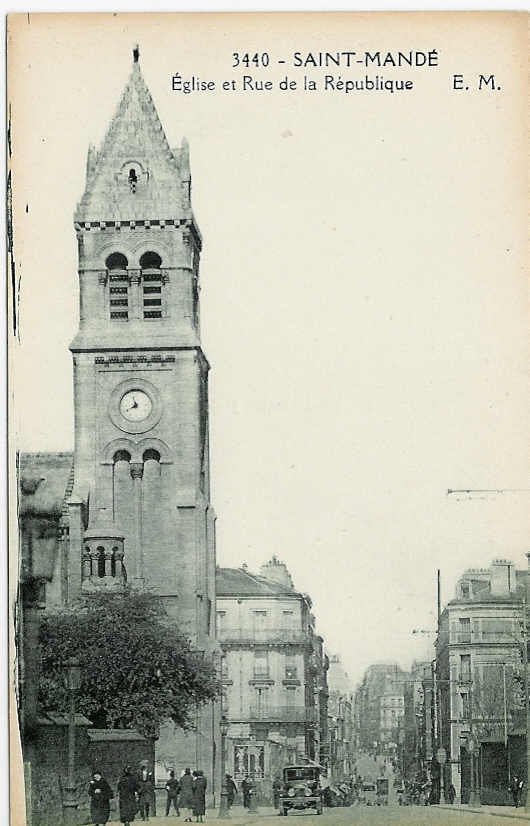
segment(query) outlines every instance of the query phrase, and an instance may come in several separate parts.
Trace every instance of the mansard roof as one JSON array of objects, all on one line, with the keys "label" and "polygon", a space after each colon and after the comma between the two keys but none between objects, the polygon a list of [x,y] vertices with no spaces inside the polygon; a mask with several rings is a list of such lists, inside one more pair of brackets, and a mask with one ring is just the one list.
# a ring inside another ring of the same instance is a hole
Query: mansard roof
[{"label": "mansard roof", "polygon": [[291,596],[300,597],[301,595],[293,589],[254,574],[243,568],[218,568],[216,572],[216,596]]},{"label": "mansard roof", "polygon": [[[180,149],[171,149],[151,96],[142,75],[135,50],[135,62],[113,118],[99,150],[90,145],[88,150],[85,191],[75,213],[75,221],[79,223],[95,221],[167,220],[173,218],[191,218],[189,157],[187,143],[184,138]],[[136,191],[132,191],[128,177],[131,169],[135,170],[138,181]]]},{"label": "mansard roof", "polygon": [[73,452],[44,452],[42,453],[20,453],[18,459],[18,479],[19,494],[18,502],[20,515],[34,515],[56,517],[64,516],[67,499],[71,493],[73,482]]}]

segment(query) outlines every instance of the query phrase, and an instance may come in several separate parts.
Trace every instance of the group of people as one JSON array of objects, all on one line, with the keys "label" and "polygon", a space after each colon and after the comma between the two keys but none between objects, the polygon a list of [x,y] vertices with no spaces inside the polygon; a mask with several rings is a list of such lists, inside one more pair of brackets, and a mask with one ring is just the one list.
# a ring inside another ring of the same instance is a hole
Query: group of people
[{"label": "group of people", "polygon": [[179,780],[175,776],[175,772],[171,770],[165,786],[167,794],[166,807],[166,815],[168,817],[172,806],[177,816],[180,816],[180,809],[185,814],[184,822],[192,822],[192,816],[196,817],[196,822],[202,823],[205,814],[207,781],[201,770],[196,770],[192,773],[190,768],[186,768]]},{"label": "group of people", "polygon": [[[140,769],[137,773],[129,766],[125,767],[117,786],[120,822],[126,826],[130,826],[138,813],[143,821],[148,821],[150,814],[155,814],[155,784],[154,775],[145,760],[140,765]],[[179,817],[181,809],[185,816],[183,822],[192,822],[193,817],[202,824],[205,813],[207,781],[202,771],[197,770],[192,773],[190,768],[186,768],[179,780],[175,776],[175,772],[171,769],[165,788],[167,793],[166,808],[167,817],[172,806]],[[93,774],[88,789],[91,811],[91,820],[94,826],[103,826],[108,822],[110,815],[110,802],[114,797],[113,790],[100,771],[96,770]]]},{"label": "group of people", "polygon": [[[255,792],[252,781],[248,778],[244,778],[241,783],[241,789],[243,800],[243,806],[248,809],[250,809],[252,796]],[[234,803],[235,797],[238,793],[238,789],[236,784],[231,775],[227,773],[225,776],[226,791],[227,797],[227,807],[231,808]]]}]

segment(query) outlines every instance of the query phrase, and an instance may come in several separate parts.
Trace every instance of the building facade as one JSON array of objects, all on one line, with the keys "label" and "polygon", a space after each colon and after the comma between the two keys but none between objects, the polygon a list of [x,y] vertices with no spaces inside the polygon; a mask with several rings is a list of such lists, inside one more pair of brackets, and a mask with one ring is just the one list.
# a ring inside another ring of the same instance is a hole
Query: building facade
[{"label": "building facade", "polygon": [[517,747],[510,756],[510,741],[522,734],[518,729],[522,703],[521,680],[523,609],[523,592],[526,582],[526,572],[517,571],[510,561],[498,558],[487,568],[466,570],[457,583],[455,598],[448,603],[441,615],[436,651],[435,687],[437,695],[436,740],[446,749],[447,759],[444,769],[443,783],[446,789],[452,783],[460,800],[468,803],[473,786],[481,795],[484,802],[502,803],[506,801],[509,773],[523,769],[518,764]]},{"label": "building facade", "polygon": [[426,775],[430,767],[433,755],[433,740],[432,736],[433,718],[433,662],[414,661],[411,666],[410,681],[405,683],[404,692],[403,731],[399,738],[401,771],[404,778],[410,781]]},{"label": "building facade", "polygon": [[402,725],[404,710],[404,687],[409,676],[396,664],[375,664],[368,667],[361,683],[356,689],[354,701],[355,706],[354,715],[356,729],[355,738],[358,747],[369,752],[389,753],[396,750],[398,733]]},{"label": "building facade", "polygon": [[329,753],[328,774],[336,782],[350,779],[354,772],[354,745],[353,692],[349,678],[342,665],[340,657],[336,655],[329,655],[328,688],[329,693],[328,704],[328,749]]},{"label": "building facade", "polygon": [[218,568],[217,573],[217,635],[222,649],[223,711],[229,721],[227,744],[227,769],[237,782],[249,776],[257,787],[259,798],[263,801],[271,799],[272,782],[286,764],[309,761],[319,762],[320,722],[323,715],[327,718],[326,658],[322,650],[322,640],[315,632],[315,623],[309,598],[295,590],[290,576],[284,564],[274,557],[256,576],[246,569]]},{"label": "building facade", "polygon": [[[208,362],[200,345],[199,268],[202,240],[191,206],[191,178],[187,142],[171,149],[140,70],[139,53],[135,48],[132,71],[99,151],[92,147],[88,150],[85,190],[75,212],[74,225],[78,249],[79,297],[79,329],[70,347],[73,363],[75,433],[74,450],[63,493],[62,544],[58,573],[49,589],[48,604],[71,604],[96,592],[118,593],[127,585],[161,596],[168,614],[202,652],[215,653],[215,516],[210,499],[208,403]],[[169,724],[161,731],[157,746],[157,772],[165,777],[168,768],[201,767],[217,786],[221,768],[215,762],[219,714],[216,704],[197,711],[196,730],[186,735]]]}]

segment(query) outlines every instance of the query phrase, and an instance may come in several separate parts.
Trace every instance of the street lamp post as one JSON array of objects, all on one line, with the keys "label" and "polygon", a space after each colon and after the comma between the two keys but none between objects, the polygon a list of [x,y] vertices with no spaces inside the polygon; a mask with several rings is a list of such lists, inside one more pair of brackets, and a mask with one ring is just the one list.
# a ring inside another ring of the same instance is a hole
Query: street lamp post
[{"label": "street lamp post", "polygon": [[479,762],[480,746],[479,742],[474,734],[470,732],[467,743],[467,747],[470,757],[470,778],[471,784],[469,802],[469,806],[480,806],[481,804],[480,792],[478,788],[477,779]]},{"label": "street lamp post", "polygon": [[66,826],[73,826],[77,821],[77,814],[78,802],[76,793],[75,770],[75,745],[76,737],[75,714],[75,692],[80,688],[81,676],[81,669],[77,659],[71,658],[65,664],[67,680],[67,688],[69,701],[68,720],[68,770],[63,803],[64,822]]},{"label": "street lamp post", "polygon": [[230,819],[231,816],[228,805],[228,792],[226,772],[226,739],[228,731],[228,722],[226,716],[222,715],[220,723],[221,741],[221,776],[220,799],[220,805],[218,815],[218,819]]}]

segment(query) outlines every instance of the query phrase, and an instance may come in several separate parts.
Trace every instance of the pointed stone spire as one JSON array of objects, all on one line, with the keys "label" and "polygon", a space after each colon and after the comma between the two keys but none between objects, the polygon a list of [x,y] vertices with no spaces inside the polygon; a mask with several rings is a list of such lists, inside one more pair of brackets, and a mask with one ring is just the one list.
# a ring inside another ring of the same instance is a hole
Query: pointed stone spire
[{"label": "pointed stone spire", "polygon": [[182,190],[184,201],[187,207],[191,207],[191,173],[189,155],[189,145],[186,137],[183,137],[179,154],[179,161],[182,185]]},{"label": "pointed stone spire", "polygon": [[[76,211],[75,222],[114,220],[162,220],[191,217],[189,198],[189,163],[187,149],[183,156],[184,164],[171,150],[151,96],[141,73],[139,61],[139,46],[134,46],[131,73],[99,151],[89,151],[85,191]],[[135,180],[135,186],[131,187],[131,179]]]},{"label": "pointed stone spire", "polygon": [[86,166],[86,177],[87,181],[91,178],[95,169],[97,157],[97,153],[94,146],[91,142],[88,148]]}]

